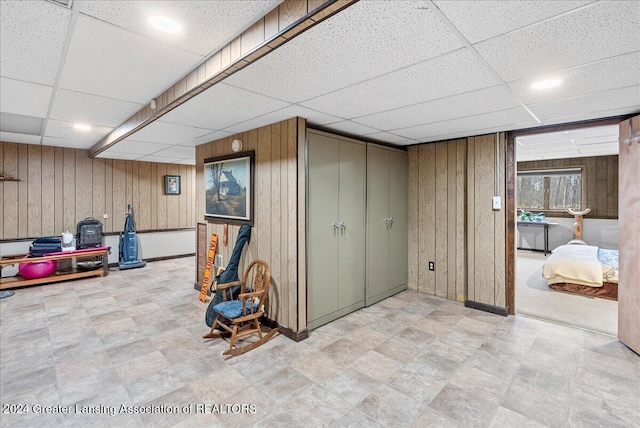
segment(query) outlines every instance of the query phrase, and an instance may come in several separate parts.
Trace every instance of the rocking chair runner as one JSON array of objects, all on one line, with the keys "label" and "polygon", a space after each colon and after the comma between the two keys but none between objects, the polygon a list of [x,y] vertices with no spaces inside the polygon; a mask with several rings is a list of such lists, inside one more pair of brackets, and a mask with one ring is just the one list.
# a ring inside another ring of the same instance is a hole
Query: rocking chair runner
[{"label": "rocking chair runner", "polygon": [[[227,288],[241,286],[240,293],[237,299],[227,300],[227,293],[223,292],[223,301],[214,306],[217,314],[209,333],[205,334],[203,338],[208,339],[226,337],[230,337],[230,347],[222,355],[239,355],[256,348],[265,343],[277,333],[277,328],[273,329],[264,336],[259,318],[264,315],[264,302],[269,290],[270,280],[270,270],[268,264],[261,260],[254,260],[246,269],[242,280],[218,285],[223,291]],[[260,336],[258,340],[241,347],[236,346],[236,339],[256,333]],[[217,328],[219,332],[213,332]]]}]

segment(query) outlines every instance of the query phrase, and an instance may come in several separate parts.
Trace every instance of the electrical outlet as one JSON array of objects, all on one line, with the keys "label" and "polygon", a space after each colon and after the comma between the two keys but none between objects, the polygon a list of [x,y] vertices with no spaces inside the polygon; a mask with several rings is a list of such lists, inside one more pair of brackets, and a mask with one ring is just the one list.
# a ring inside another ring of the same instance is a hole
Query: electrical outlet
[{"label": "electrical outlet", "polygon": [[221,267],[223,266],[223,258],[221,254],[217,254],[215,257],[215,265]]},{"label": "electrical outlet", "polygon": [[429,263],[429,269],[430,271],[434,271],[435,269],[435,263],[431,261]]},{"label": "electrical outlet", "polygon": [[104,213],[106,214],[103,214],[103,219],[108,219],[108,214]]}]

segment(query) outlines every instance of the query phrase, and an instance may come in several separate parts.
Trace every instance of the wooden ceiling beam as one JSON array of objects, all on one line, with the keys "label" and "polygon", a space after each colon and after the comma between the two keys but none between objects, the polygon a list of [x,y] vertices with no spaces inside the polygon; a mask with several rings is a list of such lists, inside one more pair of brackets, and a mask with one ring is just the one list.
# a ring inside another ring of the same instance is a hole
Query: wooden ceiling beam
[{"label": "wooden ceiling beam", "polygon": [[150,103],[141,108],[89,150],[89,156],[94,157],[136,132],[200,93],[261,58],[320,22],[330,17],[358,1],[356,0],[284,0],[279,6],[267,14],[245,31],[192,70],[155,98],[156,106],[153,110]]}]

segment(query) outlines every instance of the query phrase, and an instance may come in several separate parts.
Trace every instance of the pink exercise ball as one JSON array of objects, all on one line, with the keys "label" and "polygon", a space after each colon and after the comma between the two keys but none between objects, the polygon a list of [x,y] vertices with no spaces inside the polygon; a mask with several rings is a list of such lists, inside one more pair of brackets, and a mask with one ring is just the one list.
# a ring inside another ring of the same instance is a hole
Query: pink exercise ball
[{"label": "pink exercise ball", "polygon": [[46,261],[30,262],[20,263],[18,270],[21,276],[27,279],[35,279],[42,278],[46,277],[50,275],[56,270],[57,266],[57,260],[44,260]]}]

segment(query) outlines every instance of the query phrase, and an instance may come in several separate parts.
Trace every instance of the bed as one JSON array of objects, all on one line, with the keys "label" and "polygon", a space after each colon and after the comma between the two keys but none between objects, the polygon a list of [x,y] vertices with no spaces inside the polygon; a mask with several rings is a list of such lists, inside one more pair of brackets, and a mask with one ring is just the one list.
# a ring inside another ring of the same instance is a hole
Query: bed
[{"label": "bed", "polygon": [[543,275],[552,289],[618,301],[618,250],[603,249],[595,246],[573,244],[560,246],[553,251],[543,266]]}]

